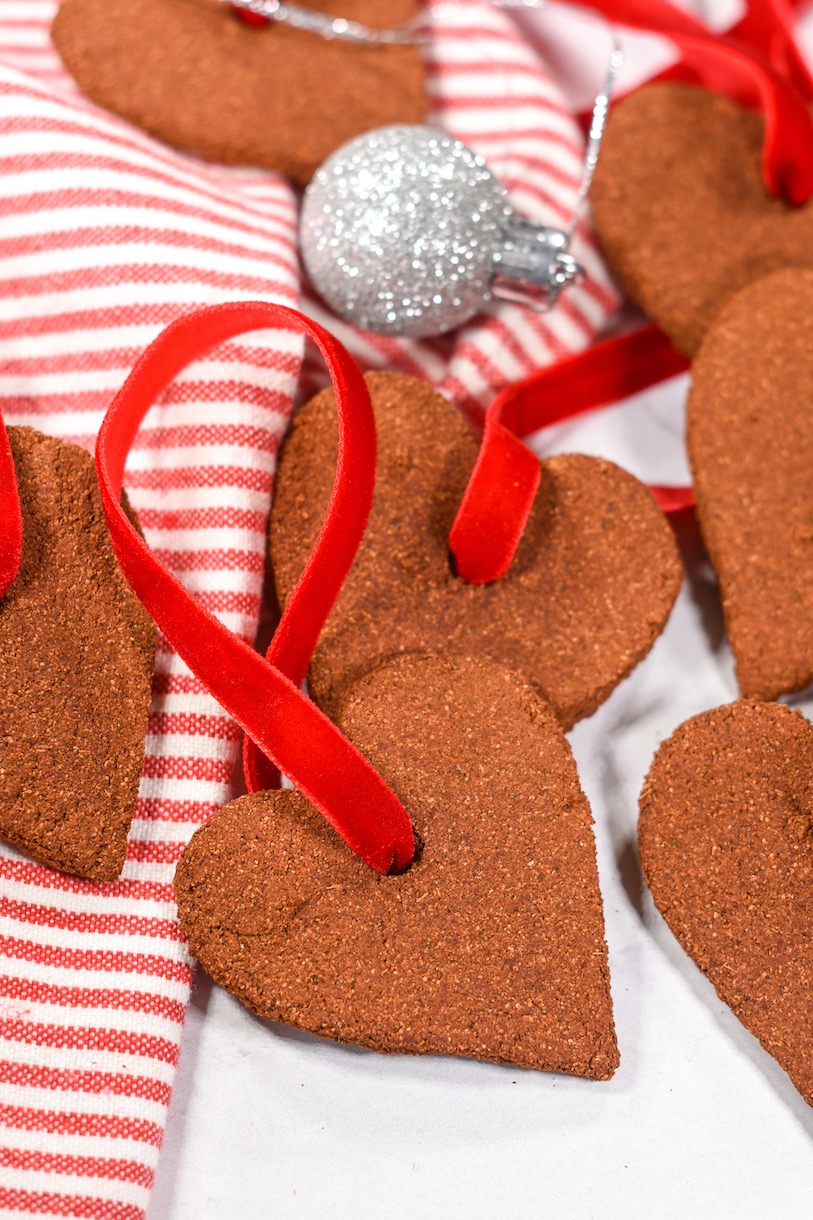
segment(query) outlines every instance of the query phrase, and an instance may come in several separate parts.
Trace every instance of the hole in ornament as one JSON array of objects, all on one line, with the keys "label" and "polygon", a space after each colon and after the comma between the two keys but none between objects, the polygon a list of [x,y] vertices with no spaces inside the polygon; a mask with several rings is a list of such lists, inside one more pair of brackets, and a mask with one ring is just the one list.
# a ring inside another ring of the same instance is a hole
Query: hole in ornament
[{"label": "hole in ornament", "polygon": [[262,14],[248,9],[231,6],[231,11],[235,18],[247,25],[255,27],[263,27],[270,24],[270,19]]},{"label": "hole in ornament", "polygon": [[400,877],[411,871],[421,860],[423,852],[423,840],[413,826],[414,846],[414,854],[412,860],[404,867],[400,869],[393,868],[387,875],[387,877]]},{"label": "hole in ornament", "polygon": [[483,582],[470,582],[465,580],[458,572],[455,557],[451,549],[447,549],[449,569],[452,577],[461,584],[468,588],[488,588],[498,583],[498,580]]}]

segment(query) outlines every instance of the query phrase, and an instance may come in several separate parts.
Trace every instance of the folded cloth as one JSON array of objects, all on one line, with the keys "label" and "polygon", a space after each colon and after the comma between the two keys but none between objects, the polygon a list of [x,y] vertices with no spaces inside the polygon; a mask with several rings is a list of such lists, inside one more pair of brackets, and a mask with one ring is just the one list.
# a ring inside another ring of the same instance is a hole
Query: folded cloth
[{"label": "folded cloth", "polygon": [[[144,769],[125,869],[119,883],[100,887],[53,872],[7,846],[0,847],[0,1211],[34,1215],[134,1218],[144,1215],[162,1138],[193,969],[178,930],[171,884],[175,862],[193,830],[229,797],[238,748],[238,731],[163,640],[159,642]],[[51,0],[0,0],[0,389],[5,417],[91,448],[106,405],[143,347],[171,320],[201,303],[259,297],[296,305],[301,299],[295,242],[297,198],[287,182],[266,173],[213,166],[170,149],[84,100],[62,68],[49,40]],[[256,632],[261,600],[266,532],[276,452],[291,411],[303,357],[298,336],[274,331],[228,343],[181,376],[152,410],[137,440],[126,478],[128,490],[151,546],[211,611],[248,640]],[[505,14],[474,5],[453,13],[444,5],[428,55],[432,118],[484,151],[523,209],[541,219],[567,220],[582,155],[578,131],[546,73]],[[616,301],[583,225],[575,252],[592,274],[547,318],[506,306],[439,342],[405,343],[359,335],[310,306],[350,344],[363,363],[422,373],[464,405],[483,405],[499,386],[589,342]]]}]

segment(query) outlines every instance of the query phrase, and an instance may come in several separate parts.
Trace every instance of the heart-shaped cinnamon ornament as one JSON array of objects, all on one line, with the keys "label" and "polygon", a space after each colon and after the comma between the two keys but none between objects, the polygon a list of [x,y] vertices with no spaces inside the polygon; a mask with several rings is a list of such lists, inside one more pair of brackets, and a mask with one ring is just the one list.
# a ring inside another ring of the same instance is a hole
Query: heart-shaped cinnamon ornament
[{"label": "heart-shaped cinnamon ornament", "polygon": [[422,848],[413,866],[401,876],[380,876],[353,854],[317,812],[296,792],[260,792],[227,805],[196,833],[179,861],[175,881],[181,925],[193,953],[215,979],[261,1016],[374,1050],[449,1054],[561,1071],[597,1079],[609,1079],[618,1063],[591,817],[568,745],[552,712],[518,676],[490,662],[410,655],[384,665],[346,693],[338,723],[400,797],[411,816]]},{"label": "heart-shaped cinnamon ornament", "polygon": [[93,460],[83,450],[24,427],[8,429],[23,515],[22,565],[0,607],[0,835],[50,866],[97,881],[114,882],[121,870],[142,767],[156,638],[154,625],[120,572],[104,520]]},{"label": "heart-shaped cinnamon ornament", "polygon": [[678,940],[712,982],[719,995],[789,1075],[807,1102],[813,1104],[813,749],[813,729],[801,715],[781,704],[740,701],[686,721],[658,750],[642,793],[639,847],[644,873],[656,904]]},{"label": "heart-shaped cinnamon ornament", "polygon": [[680,351],[692,356],[726,300],[754,280],[782,268],[813,268],[813,204],[794,207],[769,194],[761,178],[762,119],[726,98],[694,86],[660,82],[642,88],[616,106],[608,124],[591,194],[594,216],[604,253],[623,288],[668,334]]},{"label": "heart-shaped cinnamon ornament", "polygon": [[[64,0],[53,23],[52,38],[65,64],[89,98],[173,145],[224,163],[255,165],[278,170],[306,184],[322,161],[342,143],[374,127],[394,123],[420,123],[425,109],[421,54],[418,46],[353,44],[273,23],[260,28],[240,20],[227,4],[211,0],[131,0],[116,7],[107,0]],[[378,28],[396,27],[416,14],[416,0],[299,0],[302,6]]]},{"label": "heart-shaped cinnamon ornament", "polygon": [[743,695],[769,700],[784,692],[802,689],[813,681],[813,287],[813,270],[780,272],[750,285],[727,304],[707,335],[693,366],[687,421],[687,437],[701,529],[721,587],[726,624]]},{"label": "heart-shaped cinnamon ornament", "polygon": [[[468,585],[456,577],[449,562],[448,536],[477,455],[477,444],[459,413],[425,384],[396,374],[367,375],[376,417],[378,452],[375,499],[361,548],[320,639],[310,669],[311,689],[319,705],[332,712],[343,687],[381,660],[405,651],[492,657],[525,677],[552,703],[564,727],[591,713],[648,651],[666,621],[680,583],[680,565],[672,532],[646,487],[609,462],[585,456],[562,456],[543,461],[540,489],[525,533],[507,575],[491,585]],[[317,537],[333,481],[337,445],[334,401],[328,390],[306,405],[297,417],[282,454],[272,517],[271,558],[280,601],[286,602]]]}]

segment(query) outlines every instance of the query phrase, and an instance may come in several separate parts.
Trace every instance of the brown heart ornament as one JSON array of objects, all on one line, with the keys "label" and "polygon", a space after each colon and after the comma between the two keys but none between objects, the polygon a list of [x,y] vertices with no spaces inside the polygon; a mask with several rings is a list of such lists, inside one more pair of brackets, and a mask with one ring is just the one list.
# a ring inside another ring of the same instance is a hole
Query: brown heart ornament
[{"label": "brown heart ornament", "polygon": [[615,106],[607,128],[591,194],[594,217],[603,250],[620,285],[665,330],[679,350],[691,357],[725,302],[752,281],[783,268],[813,268],[813,203],[796,208],[769,194],[761,178],[762,118],[724,97],[695,86],[673,83],[660,83],[644,86]]},{"label": "brown heart ornament", "polygon": [[[380,661],[404,651],[491,657],[525,677],[554,707],[564,728],[592,713],[647,652],[665,624],[679,587],[681,570],[672,531],[646,487],[610,462],[580,455],[555,457],[542,462],[542,481],[530,519],[508,574],[492,585],[467,585],[453,573],[447,539],[477,456],[478,445],[456,408],[419,380],[379,372],[366,377],[372,397],[378,436],[378,462],[374,503],[363,541],[315,651],[308,678],[317,703],[332,713],[344,687]],[[271,530],[271,561],[281,604],[288,599],[317,537],[333,482],[337,445],[334,402],[328,390],[307,404],[296,418],[280,459]]]},{"label": "brown heart ornament", "polygon": [[813,729],[800,713],[780,704],[742,701],[700,715],[682,725],[658,750],[641,795],[639,850],[645,877],[656,905],[676,937],[714,986],[718,994],[787,1073],[808,1104],[813,1104]]},{"label": "brown heart ornament", "polygon": [[338,724],[396,792],[412,817],[419,848],[414,864],[401,876],[380,876],[361,861],[298,792],[260,792],[231,802],[196,832],[178,864],[175,881],[181,925],[193,953],[212,976],[260,1016],[375,1050],[448,1054],[608,1079],[618,1063],[591,817],[571,752],[553,713],[518,676],[492,662],[433,656],[404,656],[380,667],[344,693]]},{"label": "brown heart ornament", "polygon": [[155,626],[121,574],[106,527],[93,461],[85,451],[27,428],[8,429],[23,516],[22,564],[0,608],[0,836],[52,867],[97,881],[113,882],[121,871],[143,763],[156,639]]},{"label": "brown heart ornament", "polygon": [[[272,22],[259,28],[246,22],[220,0],[64,0],[53,23],[52,38],[68,70],[89,98],[170,144],[220,162],[273,168],[305,184],[329,154],[344,142],[374,127],[395,123],[422,123],[425,107],[421,53],[417,46],[356,44],[326,38]],[[398,26],[417,13],[417,0],[300,0],[301,6],[382,29]]]},{"label": "brown heart ornament", "polygon": [[687,438],[701,530],[720,584],[727,630],[743,695],[768,700],[813,683],[813,272],[784,271],[752,283],[727,303],[708,333],[693,366],[687,416]]}]

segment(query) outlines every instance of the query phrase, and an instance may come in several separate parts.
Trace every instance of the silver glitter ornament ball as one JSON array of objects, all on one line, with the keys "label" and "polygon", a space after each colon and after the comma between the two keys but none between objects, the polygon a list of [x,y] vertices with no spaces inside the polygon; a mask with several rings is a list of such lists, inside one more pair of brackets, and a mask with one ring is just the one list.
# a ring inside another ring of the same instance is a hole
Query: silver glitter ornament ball
[{"label": "silver glitter ornament ball", "polygon": [[396,125],[375,130],[345,144],[322,165],[306,192],[302,209],[300,240],[304,263],[316,290],[337,314],[365,329],[393,335],[417,337],[440,334],[461,325],[489,302],[495,267],[512,214],[506,193],[482,159],[464,144],[428,126]]}]

